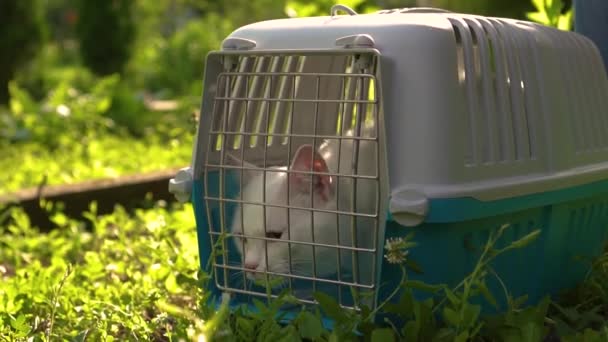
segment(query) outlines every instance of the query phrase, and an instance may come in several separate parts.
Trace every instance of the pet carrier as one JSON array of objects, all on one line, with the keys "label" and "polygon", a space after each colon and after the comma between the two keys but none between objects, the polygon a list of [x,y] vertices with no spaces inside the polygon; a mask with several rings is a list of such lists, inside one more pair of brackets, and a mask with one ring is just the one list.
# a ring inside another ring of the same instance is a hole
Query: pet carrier
[{"label": "pet carrier", "polygon": [[344,6],[335,6],[330,16],[266,21],[242,27],[225,39],[221,50],[207,55],[202,106],[191,168],[180,171],[170,183],[170,190],[182,201],[192,200],[197,222],[201,267],[210,266],[215,294],[229,293],[235,305],[251,303],[253,298],[268,298],[288,287],[301,303],[316,303],[311,293],[319,291],[334,297],[343,307],[357,308],[355,299],[362,295],[372,306],[384,299],[400,280],[399,267],[385,258],[384,247],[387,239],[403,237],[414,230],[417,245],[409,255],[424,271],[410,276],[431,284],[455,285],[472,269],[491,230],[510,223],[497,248],[540,228],[539,238],[527,247],[502,255],[492,265],[513,296],[528,294],[530,303],[574,285],[583,278],[588,265],[575,259],[599,255],[608,233],[608,81],[597,47],[583,36],[524,21],[459,14],[433,9],[394,9],[361,16]]}]

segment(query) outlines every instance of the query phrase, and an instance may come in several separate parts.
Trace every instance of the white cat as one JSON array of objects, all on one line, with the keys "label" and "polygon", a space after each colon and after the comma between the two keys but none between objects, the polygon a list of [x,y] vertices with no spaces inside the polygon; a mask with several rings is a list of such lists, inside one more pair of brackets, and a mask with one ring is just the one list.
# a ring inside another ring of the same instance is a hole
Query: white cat
[{"label": "white cat", "polygon": [[[336,273],[338,269],[338,252],[337,245],[352,247],[353,241],[352,220],[357,219],[356,248],[374,248],[374,221],[370,218],[357,218],[347,215],[340,215],[339,228],[337,214],[303,209],[292,209],[268,206],[264,209],[262,205],[244,204],[235,210],[230,230],[238,238],[234,239],[244,267],[255,272],[246,272],[249,279],[263,279],[265,270],[278,273],[302,275],[320,278]],[[312,208],[331,211],[339,210],[353,212],[351,197],[353,193],[352,178],[294,173],[285,173],[286,167],[275,167],[270,171],[244,171],[244,185],[241,198],[246,202],[263,203],[265,191],[267,204],[304,208]],[[338,140],[325,140],[315,152],[312,145],[306,144],[297,148],[288,170],[310,172],[312,164],[312,171],[324,173],[354,174],[375,176],[377,172],[377,158],[376,141],[360,141],[358,172],[352,171],[353,153],[353,140],[343,140],[340,147]],[[378,186],[376,180],[359,180],[357,186],[357,213],[376,214]],[[359,253],[360,276],[358,281],[371,280],[370,263],[374,260],[371,253]],[[344,248],[340,254],[341,270],[352,273],[352,252]],[[369,125],[362,129],[362,136],[371,137],[373,127]],[[340,150],[340,164],[338,169],[338,150]],[[291,257],[287,241],[291,241]],[[353,136],[351,130],[344,135]],[[264,241],[264,237],[276,240]],[[315,246],[313,256],[313,233]],[[243,163],[249,167],[256,167],[250,164]],[[288,185],[290,194],[288,203]],[[309,244],[297,244],[302,241]]]}]

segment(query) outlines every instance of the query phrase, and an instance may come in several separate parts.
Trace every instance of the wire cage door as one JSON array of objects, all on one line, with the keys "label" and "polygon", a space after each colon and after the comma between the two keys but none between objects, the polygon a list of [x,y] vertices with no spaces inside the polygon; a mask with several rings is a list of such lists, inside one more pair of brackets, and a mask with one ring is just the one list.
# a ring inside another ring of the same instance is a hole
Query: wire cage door
[{"label": "wire cage door", "polygon": [[380,97],[378,74],[378,55],[371,53],[342,53],[285,54],[224,54],[223,70],[215,78],[213,104],[208,131],[204,137],[206,146],[203,173],[204,202],[213,252],[210,257],[216,286],[221,290],[235,295],[238,302],[246,303],[255,297],[275,297],[287,289],[302,303],[315,303],[312,293],[320,291],[335,297],[343,307],[356,308],[358,299],[374,304],[383,228],[381,180]]}]

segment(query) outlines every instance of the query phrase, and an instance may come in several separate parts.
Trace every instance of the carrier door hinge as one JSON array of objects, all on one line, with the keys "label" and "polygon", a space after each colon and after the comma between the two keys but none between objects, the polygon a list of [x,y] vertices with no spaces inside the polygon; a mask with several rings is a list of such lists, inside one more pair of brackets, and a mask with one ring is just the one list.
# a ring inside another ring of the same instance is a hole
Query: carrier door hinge
[{"label": "carrier door hinge", "polygon": [[235,56],[230,55],[226,55],[222,57],[222,62],[224,70],[225,71],[229,72],[234,71],[237,67],[238,62],[238,58]]},{"label": "carrier door hinge", "polygon": [[255,41],[243,38],[233,37],[224,40],[222,44],[222,49],[225,50],[249,50],[254,49],[257,45]]},{"label": "carrier door hinge", "polygon": [[364,72],[364,71],[369,69],[372,65],[372,56],[369,54],[357,54],[355,57],[353,66],[355,70]]},{"label": "carrier door hinge", "polygon": [[428,199],[424,194],[414,190],[404,190],[392,194],[389,205],[389,210],[394,220],[400,224],[409,227],[417,226],[425,220],[429,210],[429,203]]},{"label": "carrier door hinge", "polygon": [[366,34],[359,34],[355,35],[352,35],[339,38],[335,40],[335,45],[339,47],[350,48],[371,48],[375,46],[375,41],[370,35]]},{"label": "carrier door hinge", "polygon": [[169,185],[169,192],[173,194],[179,202],[183,203],[188,201],[191,197],[193,181],[193,176],[192,171],[190,167],[186,167],[178,171],[175,177],[170,180]]}]

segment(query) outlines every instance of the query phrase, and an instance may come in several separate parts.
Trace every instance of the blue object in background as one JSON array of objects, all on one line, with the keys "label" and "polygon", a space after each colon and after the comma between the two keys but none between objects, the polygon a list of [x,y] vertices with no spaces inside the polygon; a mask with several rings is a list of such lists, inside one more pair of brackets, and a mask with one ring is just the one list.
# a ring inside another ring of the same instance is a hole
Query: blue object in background
[{"label": "blue object in background", "polygon": [[574,0],[574,21],[575,31],[588,37],[597,45],[602,55],[605,64],[608,68],[608,0]]}]

